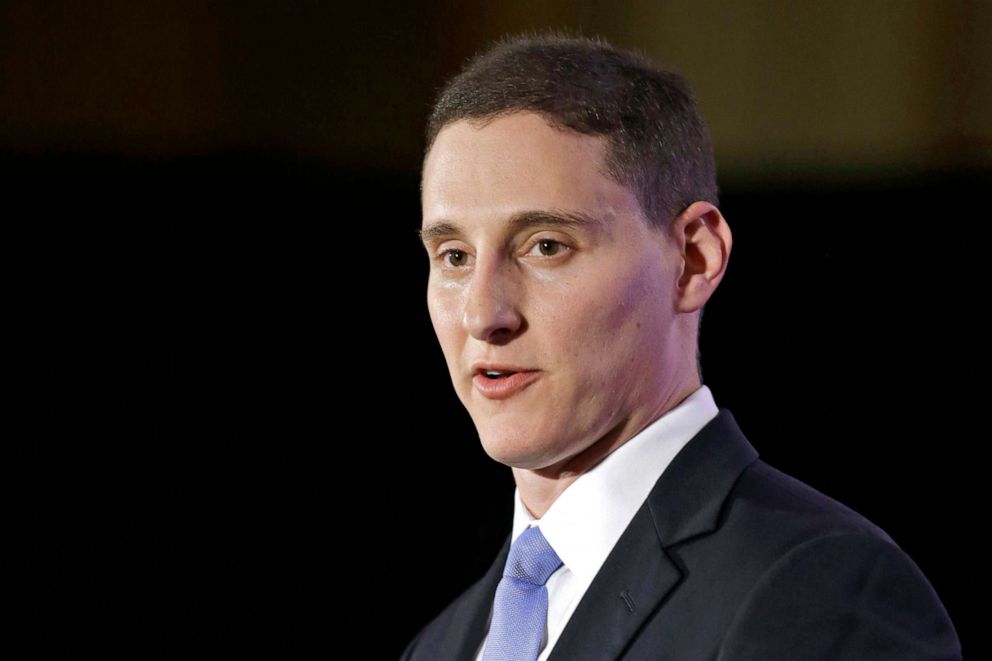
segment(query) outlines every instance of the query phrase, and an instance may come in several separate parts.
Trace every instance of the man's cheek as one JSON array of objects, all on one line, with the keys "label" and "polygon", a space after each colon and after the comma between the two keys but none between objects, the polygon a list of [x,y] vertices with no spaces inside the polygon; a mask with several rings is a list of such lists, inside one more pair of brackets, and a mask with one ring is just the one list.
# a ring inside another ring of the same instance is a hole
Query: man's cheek
[{"label": "man's cheek", "polygon": [[456,293],[439,288],[430,292],[428,298],[428,306],[429,314],[435,329],[439,335],[450,330],[457,328],[461,322],[461,313],[462,307],[460,297]]}]

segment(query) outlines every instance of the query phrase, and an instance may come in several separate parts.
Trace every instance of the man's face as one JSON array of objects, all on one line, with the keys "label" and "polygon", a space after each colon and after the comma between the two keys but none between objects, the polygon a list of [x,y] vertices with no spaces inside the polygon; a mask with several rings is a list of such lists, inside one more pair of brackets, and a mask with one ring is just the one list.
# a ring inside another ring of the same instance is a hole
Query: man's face
[{"label": "man's face", "polygon": [[423,175],[423,237],[431,262],[427,296],[429,311],[458,397],[471,415],[485,450],[493,459],[521,469],[568,469],[571,460],[595,443],[610,439],[626,440],[657,417],[677,386],[674,367],[691,347],[672,341],[676,315],[673,299],[683,260],[667,235],[649,227],[633,192],[606,174],[604,160],[605,139],[552,128],[536,113],[517,113],[496,119],[481,127],[461,120],[442,129],[426,159]]}]

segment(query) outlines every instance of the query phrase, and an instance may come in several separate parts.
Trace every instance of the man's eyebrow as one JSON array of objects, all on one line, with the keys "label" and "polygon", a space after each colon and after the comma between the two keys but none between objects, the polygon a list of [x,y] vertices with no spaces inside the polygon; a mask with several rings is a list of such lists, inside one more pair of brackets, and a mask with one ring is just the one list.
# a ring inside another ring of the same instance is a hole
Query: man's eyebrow
[{"label": "man's eyebrow", "polygon": [[452,236],[457,236],[461,234],[461,230],[458,225],[444,221],[439,221],[428,226],[417,230],[419,236],[422,242],[426,244],[440,238]]},{"label": "man's eyebrow", "polygon": [[[517,213],[511,217],[507,226],[514,231],[529,227],[541,226],[591,230],[606,230],[606,224],[600,219],[581,212],[554,210],[530,210]],[[425,245],[440,238],[461,236],[463,232],[461,227],[454,223],[446,221],[439,221],[417,231],[421,240]]]}]

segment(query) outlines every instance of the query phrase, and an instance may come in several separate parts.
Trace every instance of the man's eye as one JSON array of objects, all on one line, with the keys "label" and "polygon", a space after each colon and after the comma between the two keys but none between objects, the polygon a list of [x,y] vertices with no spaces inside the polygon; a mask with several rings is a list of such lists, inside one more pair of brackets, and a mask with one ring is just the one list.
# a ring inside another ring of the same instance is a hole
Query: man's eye
[{"label": "man's eye", "polygon": [[537,249],[541,255],[548,256],[553,256],[563,251],[567,246],[561,242],[550,239],[543,239],[535,243],[531,250]]},{"label": "man's eye", "polygon": [[441,261],[450,266],[459,267],[464,266],[467,260],[468,256],[466,252],[456,249],[451,249],[444,251],[441,255]]}]

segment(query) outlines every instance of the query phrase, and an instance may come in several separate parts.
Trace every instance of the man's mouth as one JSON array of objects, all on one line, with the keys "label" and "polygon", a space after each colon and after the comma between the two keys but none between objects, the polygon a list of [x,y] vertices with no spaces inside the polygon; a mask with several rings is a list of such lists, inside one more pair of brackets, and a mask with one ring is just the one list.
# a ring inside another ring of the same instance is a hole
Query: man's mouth
[{"label": "man's mouth", "polygon": [[540,377],[540,372],[536,370],[496,369],[481,366],[476,369],[473,379],[476,390],[488,399],[505,399],[524,389]]},{"label": "man's mouth", "polygon": [[516,373],[517,372],[511,371],[482,370],[482,375],[489,379],[493,379],[493,380],[506,377]]}]

